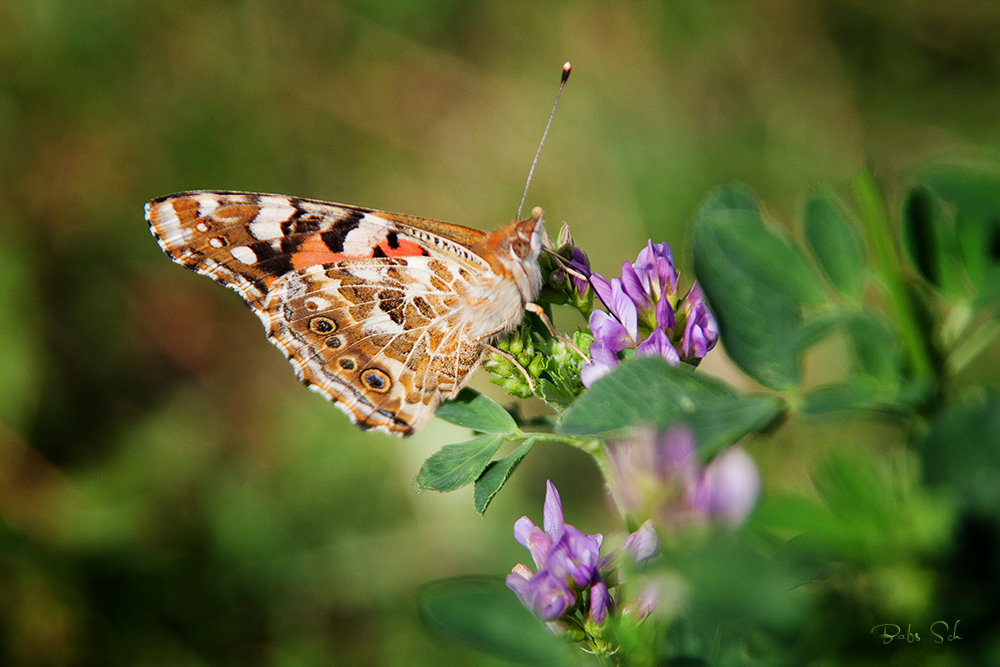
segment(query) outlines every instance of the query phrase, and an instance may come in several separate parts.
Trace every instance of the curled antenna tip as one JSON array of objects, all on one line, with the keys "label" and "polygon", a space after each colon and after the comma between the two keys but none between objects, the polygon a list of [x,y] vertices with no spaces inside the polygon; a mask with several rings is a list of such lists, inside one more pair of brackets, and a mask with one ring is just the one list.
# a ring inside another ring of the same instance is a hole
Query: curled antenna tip
[{"label": "curled antenna tip", "polygon": [[565,83],[569,76],[571,72],[572,66],[570,61],[566,61],[563,66],[562,71],[561,82]]}]

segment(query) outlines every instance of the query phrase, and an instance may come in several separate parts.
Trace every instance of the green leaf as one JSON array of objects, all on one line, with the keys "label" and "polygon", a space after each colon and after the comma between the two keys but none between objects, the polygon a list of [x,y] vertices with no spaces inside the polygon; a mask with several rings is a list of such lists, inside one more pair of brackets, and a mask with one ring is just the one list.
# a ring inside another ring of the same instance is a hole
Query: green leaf
[{"label": "green leaf", "polygon": [[876,311],[868,310],[845,319],[848,335],[854,347],[857,371],[872,380],[887,391],[896,390],[902,379],[902,353],[896,332],[890,327],[881,314]]},{"label": "green leaf", "polygon": [[694,269],[719,325],[721,338],[731,359],[746,373],[767,387],[778,390],[793,389],[801,380],[798,345],[802,302],[819,303],[824,297],[818,279],[795,246],[766,228],[749,191],[742,186],[729,186],[713,193],[699,211],[694,227]]},{"label": "green leaf", "polygon": [[924,475],[928,483],[949,486],[968,505],[1000,517],[1000,393],[993,389],[982,389],[968,395],[949,405],[932,424],[922,450]]},{"label": "green leaf", "polygon": [[765,428],[784,410],[784,402],[776,396],[739,396],[718,380],[684,365],[675,367],[656,357],[637,357],[622,362],[581,396],[564,414],[557,427],[561,433],[580,436],[606,436],[631,426],[650,426],[660,429],[682,420],[692,426],[702,451],[713,452],[734,442],[747,433]]},{"label": "green leaf", "polygon": [[992,171],[947,165],[935,165],[923,171],[921,182],[955,209],[956,236],[967,272],[979,291],[981,300],[990,301],[1000,299],[1000,175]]},{"label": "green leaf", "polygon": [[699,404],[698,409],[689,415],[686,421],[695,434],[700,458],[706,461],[723,449],[735,443],[748,433],[764,431],[783,415],[786,407],[785,403],[779,396],[760,394],[754,395],[732,395],[709,400]]},{"label": "green leaf", "polygon": [[570,663],[571,651],[568,644],[551,632],[525,608],[499,578],[476,576],[442,580],[423,586],[415,595],[421,618],[428,631],[452,641],[507,660],[536,665],[562,665]]},{"label": "green leaf", "polygon": [[760,213],[741,210],[718,210],[699,220],[703,226],[710,224],[720,251],[753,281],[772,291],[778,292],[799,303],[819,304],[825,302],[826,298],[818,277],[798,247],[782,232],[768,228],[764,223]]},{"label": "green leaf", "polygon": [[847,344],[853,348],[854,360],[850,374],[844,382],[815,387],[804,396],[798,411],[807,414],[822,414],[848,410],[872,410],[902,414],[908,412],[910,399],[902,397],[901,391],[903,384],[903,360],[897,332],[892,329],[878,311],[867,309],[860,312],[850,311],[839,311],[826,322],[842,330]]},{"label": "green leaf", "polygon": [[906,563],[914,555],[926,552],[947,530],[947,511],[941,511],[940,501],[924,495],[915,481],[895,467],[871,457],[869,453],[846,446],[829,455],[812,473],[812,480],[819,502],[808,496],[765,499],[752,518],[759,527],[770,526],[786,534],[790,532],[799,534],[802,549],[825,555],[826,562],[843,560],[871,564]]},{"label": "green leaf", "polygon": [[558,430],[567,435],[594,436],[636,425],[648,425],[660,427],[687,416],[695,410],[698,404],[714,398],[733,395],[729,388],[703,374],[698,374],[689,366],[674,367],[658,357],[634,357],[620,363],[579,398],[563,415],[559,422]]},{"label": "green leaf", "polygon": [[1000,212],[990,214],[977,211],[966,211],[960,210],[956,218],[956,232],[966,270],[979,293],[979,302],[991,302],[1000,299]]},{"label": "green leaf", "polygon": [[865,264],[864,249],[860,239],[853,226],[849,223],[841,206],[829,196],[824,194],[815,194],[806,204],[804,219],[804,229],[806,241],[830,282],[841,295],[853,302],[860,301],[864,280]]},{"label": "green leaf", "polygon": [[552,382],[542,377],[537,383],[537,392],[542,399],[556,410],[561,411],[572,404],[574,397]]},{"label": "green leaf", "polygon": [[499,405],[491,399],[469,388],[464,388],[455,399],[443,403],[434,414],[439,418],[450,423],[469,428],[483,433],[510,434],[517,432],[517,425],[511,416]]},{"label": "green leaf", "polygon": [[826,542],[848,557],[866,559],[879,551],[891,552],[895,548],[909,542],[913,537],[910,527],[914,518],[913,513],[917,508],[916,497],[910,497],[911,503],[904,503],[900,487],[903,483],[898,474],[894,474],[869,456],[850,450],[834,452],[812,475],[812,481],[823,504],[830,512],[833,520],[824,525],[814,527],[812,535]]},{"label": "green leaf", "polygon": [[958,255],[957,241],[953,230],[946,219],[940,203],[926,187],[915,187],[910,191],[903,208],[903,236],[904,246],[915,268],[928,282],[952,296],[960,294],[963,277]]},{"label": "green leaf", "polygon": [[496,493],[500,490],[517,466],[530,450],[536,441],[536,438],[529,438],[513,452],[505,458],[490,462],[480,477],[476,480],[474,490],[474,502],[476,511],[483,515]]},{"label": "green leaf", "polygon": [[991,170],[953,165],[930,165],[920,173],[920,182],[957,209],[995,215],[1000,214],[1000,175]]},{"label": "green leaf", "polygon": [[443,492],[452,491],[474,482],[482,473],[505,438],[501,435],[485,435],[466,442],[444,446],[425,461],[414,481],[419,490],[431,489]]}]

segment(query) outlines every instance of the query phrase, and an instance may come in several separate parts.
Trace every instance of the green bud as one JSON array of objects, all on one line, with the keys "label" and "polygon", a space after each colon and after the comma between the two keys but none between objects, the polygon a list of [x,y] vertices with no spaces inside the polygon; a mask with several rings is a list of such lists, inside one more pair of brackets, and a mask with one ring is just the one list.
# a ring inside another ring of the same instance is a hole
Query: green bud
[{"label": "green bud", "polygon": [[512,377],[505,379],[501,385],[507,393],[518,398],[529,398],[532,394],[522,376],[516,378]]},{"label": "green bud", "polygon": [[530,376],[537,379],[545,369],[546,363],[543,355],[538,353],[526,368]]},{"label": "green bud", "polygon": [[524,345],[520,337],[521,336],[514,336],[509,340],[507,349],[505,351],[516,357],[521,354],[524,348]]}]

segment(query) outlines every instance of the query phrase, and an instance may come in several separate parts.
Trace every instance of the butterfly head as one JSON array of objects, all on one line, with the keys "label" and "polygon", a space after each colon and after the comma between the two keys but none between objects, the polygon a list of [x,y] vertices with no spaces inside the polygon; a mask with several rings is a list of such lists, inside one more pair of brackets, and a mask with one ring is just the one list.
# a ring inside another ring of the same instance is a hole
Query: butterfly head
[{"label": "butterfly head", "polygon": [[543,213],[541,207],[536,207],[528,219],[510,222],[484,238],[482,256],[489,262],[495,273],[512,280],[517,286],[524,303],[531,301],[536,298],[541,288],[542,280],[538,260],[542,247],[543,225],[542,219]]}]

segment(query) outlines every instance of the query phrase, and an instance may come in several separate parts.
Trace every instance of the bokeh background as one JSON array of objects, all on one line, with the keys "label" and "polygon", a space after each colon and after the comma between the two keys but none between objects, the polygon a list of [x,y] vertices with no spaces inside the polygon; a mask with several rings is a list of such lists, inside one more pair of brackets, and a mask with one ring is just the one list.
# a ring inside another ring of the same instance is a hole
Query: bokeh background
[{"label": "bokeh background", "polygon": [[[487,229],[512,218],[565,61],[575,67],[525,204],[544,206],[552,233],[564,219],[599,271],[612,274],[650,238],[671,243],[681,267],[690,268],[687,228],[698,203],[713,185],[740,179],[758,192],[775,220],[791,225],[810,187],[826,182],[841,187],[866,161],[883,181],[892,207],[913,166],[932,157],[994,158],[1000,140],[1000,5],[985,0],[636,2],[209,0],[0,0],[0,665],[397,665],[506,664],[426,635],[415,611],[413,591],[433,579],[471,573],[502,574],[528,555],[511,539],[511,524],[523,513],[539,520],[545,478],[559,485],[569,521],[587,532],[620,532],[589,460],[557,444],[536,448],[482,519],[473,511],[470,491],[415,494],[411,481],[425,456],[467,434],[436,421],[408,441],[355,431],[340,412],[301,386],[238,296],[167,261],[145,228],[142,203],[173,191],[206,188],[277,192],[395,210]],[[846,436],[834,426],[792,426],[774,454],[748,446],[764,467],[765,490],[807,485],[805,455]],[[720,350],[702,368],[745,387]],[[892,428],[865,428],[858,438],[899,441]],[[811,364],[813,381],[837,370],[820,355]]]}]

